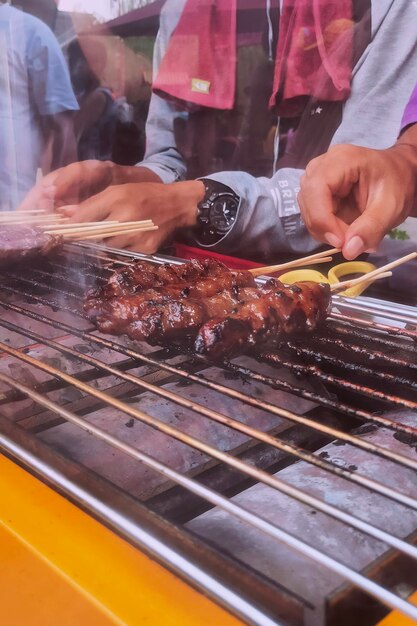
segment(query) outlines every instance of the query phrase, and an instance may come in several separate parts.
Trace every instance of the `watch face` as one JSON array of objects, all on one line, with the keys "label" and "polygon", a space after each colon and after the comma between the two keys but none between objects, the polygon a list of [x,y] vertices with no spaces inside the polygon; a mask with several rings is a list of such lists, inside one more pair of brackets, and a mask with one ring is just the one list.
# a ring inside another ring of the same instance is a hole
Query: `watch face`
[{"label": "watch face", "polygon": [[238,204],[237,200],[232,196],[224,195],[219,197],[214,201],[210,211],[210,224],[212,228],[220,234],[225,233],[229,230],[235,221]]}]

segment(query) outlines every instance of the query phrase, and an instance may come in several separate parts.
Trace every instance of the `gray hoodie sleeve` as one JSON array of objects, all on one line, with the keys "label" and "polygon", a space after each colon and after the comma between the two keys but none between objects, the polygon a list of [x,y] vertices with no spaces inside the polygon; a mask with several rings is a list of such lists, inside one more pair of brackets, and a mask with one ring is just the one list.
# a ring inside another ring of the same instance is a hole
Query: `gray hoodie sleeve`
[{"label": "gray hoodie sleeve", "polygon": [[320,244],[311,238],[301,218],[297,198],[302,170],[290,168],[282,168],[271,178],[256,178],[244,172],[224,172],[206,177],[229,186],[241,199],[236,220],[231,230],[218,242],[211,246],[204,246],[197,240],[198,245],[221,253],[234,254],[263,258],[270,258],[286,252],[295,253],[305,253],[316,249]]},{"label": "gray hoodie sleeve", "polygon": [[143,166],[151,170],[160,178],[163,183],[171,183],[185,179],[187,167],[185,162],[176,144],[174,129],[174,125],[177,114],[172,104],[154,93],[151,100],[146,126],[146,140],[147,148],[143,161],[136,165]]},{"label": "gray hoodie sleeve", "polygon": [[[180,114],[175,108],[173,103],[153,93],[151,99],[146,125],[146,151],[143,161],[136,165],[143,166],[153,171],[165,183],[170,183],[185,179],[187,170],[185,161],[177,146],[175,136],[175,120]],[[160,26],[154,47],[153,64],[153,73],[155,77],[167,47],[169,39],[177,24],[186,0],[176,0],[172,3],[168,0],[161,13]]]}]

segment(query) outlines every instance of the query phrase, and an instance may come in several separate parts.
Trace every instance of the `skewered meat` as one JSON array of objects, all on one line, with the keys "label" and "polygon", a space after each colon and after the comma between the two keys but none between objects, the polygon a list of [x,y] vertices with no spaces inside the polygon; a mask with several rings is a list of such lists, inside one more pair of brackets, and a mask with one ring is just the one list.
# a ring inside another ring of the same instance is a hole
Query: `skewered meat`
[{"label": "skewered meat", "polygon": [[89,294],[89,298],[102,298],[107,299],[112,297],[130,295],[152,288],[175,284],[182,284],[186,285],[204,277],[214,277],[230,271],[224,264],[213,259],[199,260],[193,259],[188,263],[178,265],[166,264],[158,266],[146,261],[139,261],[127,267],[122,268],[115,271],[105,285]]},{"label": "skewered meat", "polygon": [[[183,317],[192,305],[196,311],[206,309],[205,301],[218,293],[223,293],[225,298],[229,298],[235,295],[235,305],[238,301],[237,293],[240,288],[255,286],[255,281],[250,272],[242,271],[232,272],[227,270],[215,277],[207,277],[197,280],[192,284],[177,284],[167,285],[154,289],[148,289],[133,295],[108,299],[95,296],[87,298],[84,308],[89,318],[93,320],[101,331],[116,334],[122,334],[127,332],[127,327],[135,320],[154,319],[155,333],[158,326],[169,328],[169,322],[164,323],[163,320],[175,319],[179,315],[178,311],[183,310]],[[199,324],[217,313],[212,313],[209,317],[206,313]],[[147,340],[153,340],[150,333]]]},{"label": "skewered meat", "polygon": [[258,290],[255,286],[236,290],[228,289],[208,298],[197,300],[189,298],[174,299],[167,302],[151,306],[127,326],[125,332],[130,339],[146,341],[150,343],[163,343],[169,340],[188,337],[194,338],[196,333],[203,324],[212,318],[219,318],[232,312],[239,303],[247,299],[255,300],[258,296]]},{"label": "skewered meat", "polygon": [[[257,287],[252,274],[245,271],[231,271],[221,264],[197,261],[186,270],[186,266],[162,266],[155,269],[142,264],[134,266],[136,273],[120,271],[116,280],[88,297],[84,306],[86,313],[103,333],[125,334],[132,339],[154,343],[165,343],[174,339],[193,338],[196,352],[215,359],[236,354],[253,345],[294,333],[312,331],[326,318],[330,303],[330,290],[328,286],[310,282],[287,286],[274,279],[269,280],[264,286]],[[151,288],[147,287],[153,274],[156,284]],[[191,276],[198,276],[192,281],[187,280]],[[116,293],[111,297],[106,297],[108,293]]]},{"label": "skewered meat", "polygon": [[34,227],[22,225],[2,225],[0,231],[0,266],[5,266],[12,263],[23,262],[40,257],[45,257],[57,250],[63,245],[63,238],[60,236],[46,234]]},{"label": "skewered meat", "polygon": [[330,289],[328,285],[311,282],[304,282],[289,286],[284,285],[275,279],[271,279],[262,287],[258,291],[257,297],[239,303],[232,314],[221,317],[211,319],[202,325],[195,340],[195,349],[197,353],[202,354],[214,359],[237,354],[247,347],[261,344],[269,339],[285,335],[312,331],[326,318],[330,304]]},{"label": "skewered meat", "polygon": [[232,289],[225,290],[208,298],[195,299],[184,297],[173,298],[161,293],[147,301],[144,295],[123,299],[113,299],[110,308],[95,319],[96,326],[103,332],[114,334],[125,334],[132,339],[152,343],[159,343],[172,339],[188,336],[194,336],[202,324],[213,317],[219,317],[231,312],[244,297],[256,298],[257,288],[242,288],[237,292]]}]

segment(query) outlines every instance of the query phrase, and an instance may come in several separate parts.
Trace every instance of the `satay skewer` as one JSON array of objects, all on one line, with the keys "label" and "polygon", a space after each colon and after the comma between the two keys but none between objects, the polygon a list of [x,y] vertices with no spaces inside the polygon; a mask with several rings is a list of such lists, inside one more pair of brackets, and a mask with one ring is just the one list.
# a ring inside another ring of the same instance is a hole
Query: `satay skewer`
[{"label": "satay skewer", "polygon": [[[53,230],[54,232],[50,234],[59,234],[55,232],[58,230],[65,230],[67,231],[71,229],[85,228],[88,226],[92,226],[97,227],[103,223],[94,221],[92,222],[74,222],[58,223],[56,228],[52,225],[44,228],[45,231],[49,231]],[[106,226],[112,226],[122,224],[122,222],[116,220],[112,221],[105,221]]]},{"label": "satay skewer", "polygon": [[392,274],[391,270],[407,262],[417,258],[417,252],[413,252],[372,271],[363,275],[364,276],[334,284],[331,287],[332,291],[337,291],[346,289],[364,283],[370,283],[376,280],[390,276]]},{"label": "satay skewer", "polygon": [[23,224],[37,225],[39,224],[52,225],[67,221],[69,218],[62,216],[58,216],[53,214],[47,215],[37,215],[33,214],[29,215],[8,215],[2,216],[0,212],[0,224],[14,225]]},{"label": "satay skewer", "polygon": [[25,216],[23,215],[43,214],[47,214],[45,210],[46,209],[32,209],[28,210],[24,210],[20,211],[16,210],[4,210],[0,211],[0,215],[4,216],[7,215],[18,215]]},{"label": "satay skewer", "polygon": [[[326,250],[308,256],[284,263],[270,266],[266,266],[253,269],[249,271],[256,277],[276,273],[280,271],[302,266],[312,265],[331,260],[331,256],[341,251],[337,248],[334,248]],[[322,260],[324,257],[326,261]]]},{"label": "satay skewer", "polygon": [[331,288],[332,293],[337,293],[340,291],[344,291],[352,287],[365,283],[370,285],[372,283],[378,280],[386,278],[392,276],[392,271],[386,271],[388,272],[383,272],[370,278],[369,274],[353,279],[337,283],[331,285],[330,290]]},{"label": "satay skewer", "polygon": [[58,234],[69,235],[74,233],[75,235],[79,234],[86,234],[94,232],[105,232],[111,230],[121,230],[133,228],[139,228],[143,227],[154,226],[153,220],[142,220],[140,221],[132,221],[128,222],[110,221],[100,222],[80,223],[76,224],[72,223],[57,226],[56,228],[49,228],[44,230],[49,234]]},{"label": "satay skewer", "polygon": [[154,225],[145,225],[143,226],[133,226],[119,230],[117,226],[113,229],[115,230],[98,231],[92,233],[90,232],[84,233],[82,232],[78,234],[74,233],[67,235],[66,234],[62,235],[64,238],[73,241],[82,241],[92,239],[104,239],[121,235],[136,233],[143,233],[158,230],[158,226]]},{"label": "satay skewer", "polygon": [[306,267],[319,264],[326,263],[332,261],[332,256],[322,256],[322,257],[309,260],[308,258],[299,259],[286,263],[278,265],[271,266],[272,270],[267,267],[263,268],[256,268],[249,270],[251,274],[255,277],[265,276],[279,272],[289,269],[301,267]]}]

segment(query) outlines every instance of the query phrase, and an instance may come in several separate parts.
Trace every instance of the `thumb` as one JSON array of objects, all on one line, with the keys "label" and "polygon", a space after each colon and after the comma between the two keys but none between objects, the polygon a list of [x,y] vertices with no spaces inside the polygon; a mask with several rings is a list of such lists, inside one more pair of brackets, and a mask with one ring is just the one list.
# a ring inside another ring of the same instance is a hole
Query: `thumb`
[{"label": "thumb", "polygon": [[355,259],[359,255],[369,249],[377,247],[385,235],[395,224],[392,219],[392,213],[388,210],[381,210],[381,203],[377,205],[371,205],[350,225],[345,235],[345,240],[342,251],[345,258],[349,260]]}]

